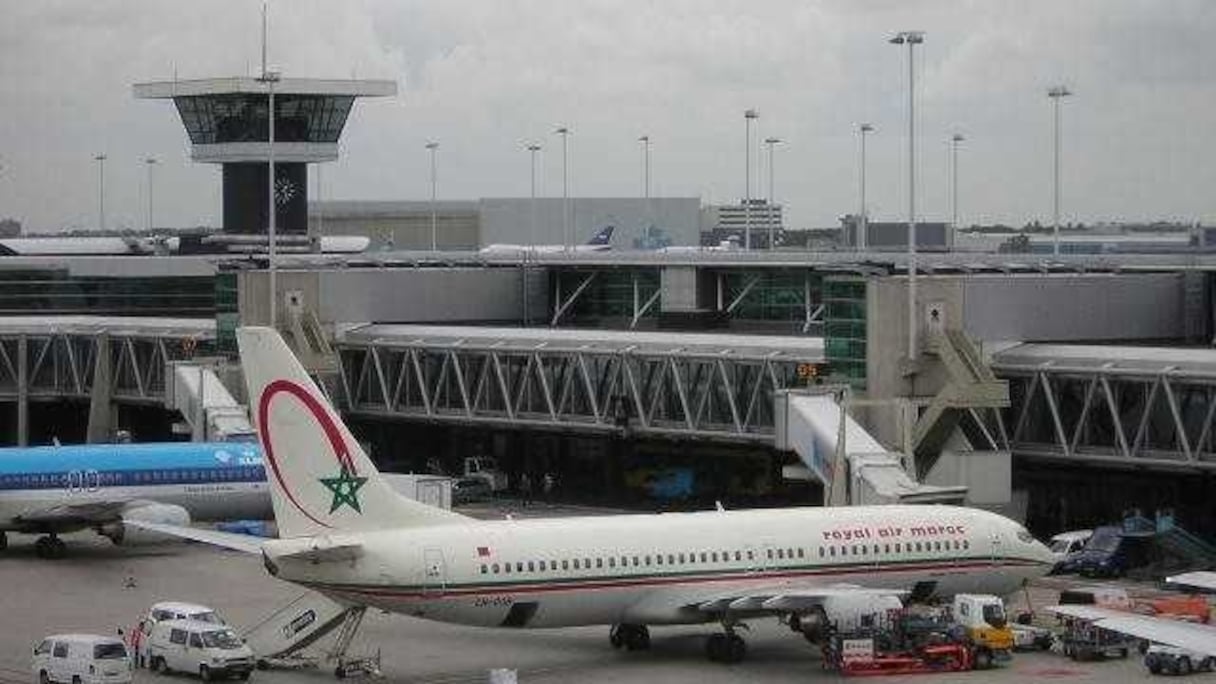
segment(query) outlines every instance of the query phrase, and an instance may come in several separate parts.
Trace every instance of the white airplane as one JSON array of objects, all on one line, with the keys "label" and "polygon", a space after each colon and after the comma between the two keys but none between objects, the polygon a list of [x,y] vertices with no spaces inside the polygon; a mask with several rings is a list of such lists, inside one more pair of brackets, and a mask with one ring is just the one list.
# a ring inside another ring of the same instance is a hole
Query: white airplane
[{"label": "white airplane", "polygon": [[608,225],[595,234],[586,244],[578,245],[568,248],[563,245],[550,244],[546,245],[492,244],[480,249],[478,254],[487,255],[514,254],[523,253],[558,253],[571,250],[578,253],[608,251],[612,249],[611,238],[616,226]]},{"label": "white airplane", "polygon": [[726,252],[741,251],[742,249],[738,236],[732,236],[729,238],[721,241],[716,245],[684,246],[669,246],[660,248],[656,251],[663,253],[691,253],[714,252]]},{"label": "white airplane", "polygon": [[264,555],[265,568],[276,577],[310,588],[344,604],[369,606],[431,620],[488,627],[529,628],[611,624],[610,644],[636,651],[650,646],[649,625],[717,623],[724,629],[707,640],[712,660],[737,663],[747,648],[735,629],[747,619],[774,616],[813,641],[836,611],[881,597],[947,595],[962,592],[1007,594],[1051,569],[1054,559],[1049,550],[1013,521],[982,510],[943,506],[818,507],[547,519],[480,521],[401,497],[388,485],[275,330],[243,327],[236,333],[255,419],[262,441],[280,539],[257,542],[247,537],[149,523],[143,527]]}]

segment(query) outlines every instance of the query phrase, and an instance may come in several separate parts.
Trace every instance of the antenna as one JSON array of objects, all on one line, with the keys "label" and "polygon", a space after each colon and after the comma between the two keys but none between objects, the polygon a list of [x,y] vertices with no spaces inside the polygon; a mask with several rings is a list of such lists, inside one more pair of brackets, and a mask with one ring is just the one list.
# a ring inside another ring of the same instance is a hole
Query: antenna
[{"label": "antenna", "polygon": [[261,72],[263,75],[267,73],[267,3],[264,1],[262,5],[262,26],[261,59]]}]

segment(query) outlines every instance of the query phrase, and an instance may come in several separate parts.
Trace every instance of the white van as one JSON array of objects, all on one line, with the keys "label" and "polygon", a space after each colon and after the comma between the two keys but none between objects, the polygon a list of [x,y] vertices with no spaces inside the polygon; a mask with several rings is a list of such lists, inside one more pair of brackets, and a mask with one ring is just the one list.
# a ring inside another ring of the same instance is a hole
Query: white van
[{"label": "white van", "polygon": [[227,624],[213,608],[198,604],[174,601],[164,601],[153,604],[141,618],[135,629],[140,632],[135,642],[137,652],[132,654],[137,667],[149,667],[148,645],[154,626],[159,622],[170,620],[189,620],[217,625]]},{"label": "white van", "polygon": [[231,628],[213,623],[189,620],[164,620],[156,623],[147,644],[148,662],[153,670],[163,673],[174,671],[198,674],[203,680],[208,681],[222,677],[235,676],[243,680],[248,679],[255,666],[255,659],[251,650]]},{"label": "white van", "polygon": [[55,682],[67,684],[126,684],[132,681],[131,663],[125,645],[119,638],[86,634],[63,634],[48,636],[34,648],[32,670],[40,684]]}]

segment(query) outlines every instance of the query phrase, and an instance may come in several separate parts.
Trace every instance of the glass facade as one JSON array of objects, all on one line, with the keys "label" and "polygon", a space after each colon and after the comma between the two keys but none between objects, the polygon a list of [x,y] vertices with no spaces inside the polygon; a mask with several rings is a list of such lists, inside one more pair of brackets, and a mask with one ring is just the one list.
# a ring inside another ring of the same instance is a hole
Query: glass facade
[{"label": "glass facade", "polygon": [[729,271],[724,274],[726,281],[726,302],[732,302],[758,276],[760,277],[739,303],[732,315],[736,319],[775,322],[796,322],[800,324],[806,319],[805,300],[809,290],[811,303],[815,302],[822,285],[822,276],[802,270],[787,270],[765,269],[763,270]]},{"label": "glass facade", "polygon": [[216,325],[216,336],[215,343],[217,351],[231,355],[238,354],[235,332],[240,323],[239,308],[239,295],[237,279],[237,274],[232,272],[221,272],[214,278],[214,294]]},{"label": "glass facade", "polygon": [[856,389],[865,391],[867,378],[866,369],[867,344],[866,301],[867,283],[864,278],[848,276],[832,276],[825,279],[823,284],[825,312],[824,341],[830,381],[847,383]]},{"label": "glass facade", "polygon": [[[582,318],[621,317],[632,318],[634,311],[634,286],[636,281],[639,307],[644,304],[660,289],[660,274],[658,269],[613,269],[597,271],[595,278],[578,298],[566,315],[567,323]],[[578,288],[590,271],[572,270],[559,270],[554,277],[558,278],[563,299]],[[643,320],[657,317],[660,307],[656,304],[649,309]]]},{"label": "glass facade", "polygon": [[[174,97],[174,101],[192,143],[201,144],[267,141],[269,136],[267,115],[268,99],[266,95],[251,93],[233,93],[216,95]],[[275,96],[276,122],[275,141],[294,142],[336,143],[344,126],[355,98],[351,96],[284,94]]]},{"label": "glass facade", "polygon": [[212,317],[216,309],[214,279],[209,276],[147,277],[119,277],[71,276],[66,269],[0,271],[0,315],[26,315],[34,313],[60,315]]}]

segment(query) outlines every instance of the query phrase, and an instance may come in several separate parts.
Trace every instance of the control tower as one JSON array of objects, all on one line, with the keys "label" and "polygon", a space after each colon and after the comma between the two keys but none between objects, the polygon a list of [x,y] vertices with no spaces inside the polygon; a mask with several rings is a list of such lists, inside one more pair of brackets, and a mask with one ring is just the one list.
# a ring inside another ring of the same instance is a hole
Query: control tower
[{"label": "control tower", "polygon": [[304,236],[307,232],[307,164],[337,160],[339,139],[356,97],[393,96],[397,91],[396,81],[382,80],[261,79],[249,77],[153,82],[134,85],[135,98],[173,100],[192,143],[192,160],[223,165],[223,231],[230,237],[268,234],[268,182],[267,163],[271,160],[268,110],[273,86],[276,235]]}]

